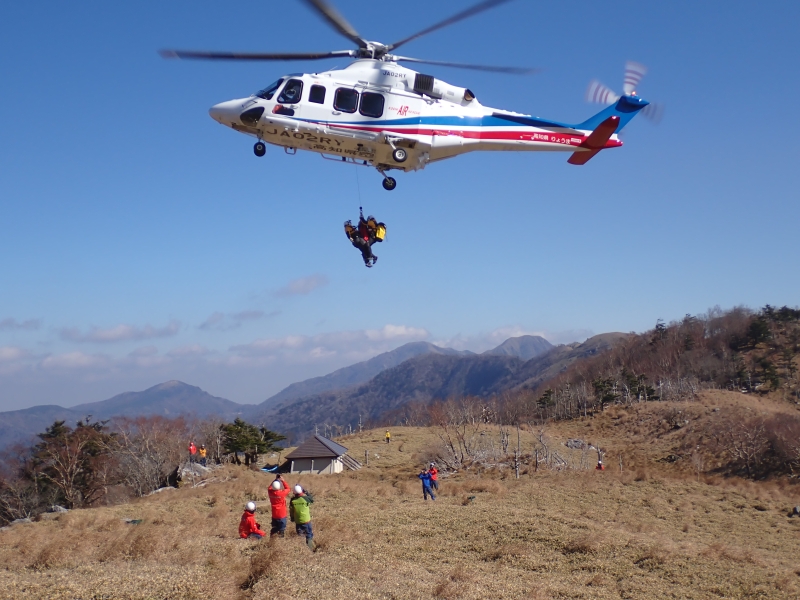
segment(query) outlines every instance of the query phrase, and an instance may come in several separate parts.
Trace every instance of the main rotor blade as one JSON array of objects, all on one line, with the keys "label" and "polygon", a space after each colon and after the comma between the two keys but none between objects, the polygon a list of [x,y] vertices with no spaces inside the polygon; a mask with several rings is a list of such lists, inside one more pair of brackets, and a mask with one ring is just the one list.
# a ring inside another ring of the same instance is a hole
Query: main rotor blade
[{"label": "main rotor blade", "polygon": [[361,48],[367,48],[367,43],[337,10],[325,0],[303,0],[307,5],[316,11],[333,27],[341,34]]},{"label": "main rotor blade", "polygon": [[393,60],[425,64],[489,72],[495,72],[519,75],[524,75],[536,73],[542,69],[514,67],[499,66],[479,65],[418,59],[409,57],[395,56]]},{"label": "main rotor blade", "polygon": [[314,53],[259,53],[225,52],[192,51],[174,50],[162,50],[158,52],[165,58],[192,59],[219,60],[271,61],[312,60],[329,58],[334,57],[350,57],[354,55],[355,51],[349,50]]},{"label": "main rotor blade", "polygon": [[509,0],[485,0],[442,21],[428,27],[404,39],[389,45],[387,50],[391,50],[420,37],[432,32],[450,25],[474,15],[499,5],[511,1]]}]

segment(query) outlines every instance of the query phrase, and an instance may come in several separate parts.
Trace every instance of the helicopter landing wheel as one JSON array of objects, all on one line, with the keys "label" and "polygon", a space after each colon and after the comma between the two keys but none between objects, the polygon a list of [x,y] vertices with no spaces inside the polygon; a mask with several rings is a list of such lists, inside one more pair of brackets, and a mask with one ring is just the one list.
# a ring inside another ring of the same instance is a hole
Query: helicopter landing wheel
[{"label": "helicopter landing wheel", "polygon": [[388,191],[391,191],[395,189],[397,184],[396,180],[392,177],[385,177],[382,183],[384,189]]},{"label": "helicopter landing wheel", "polygon": [[266,151],[266,147],[264,143],[260,141],[254,145],[254,154],[258,157],[262,157],[265,155]]},{"label": "helicopter landing wheel", "polygon": [[398,163],[406,162],[407,157],[407,151],[402,148],[395,148],[392,154],[393,160]]}]

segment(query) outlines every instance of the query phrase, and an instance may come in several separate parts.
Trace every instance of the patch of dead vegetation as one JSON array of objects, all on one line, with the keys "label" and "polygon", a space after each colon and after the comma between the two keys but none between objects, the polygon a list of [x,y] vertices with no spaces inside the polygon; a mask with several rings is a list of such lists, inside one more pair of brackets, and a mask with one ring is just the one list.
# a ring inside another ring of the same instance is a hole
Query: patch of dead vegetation
[{"label": "patch of dead vegetation", "polygon": [[[359,472],[330,476],[289,476],[315,493],[312,520],[319,551],[312,554],[290,524],[285,539],[250,541],[237,539],[237,526],[245,501],[259,497],[257,518],[263,524],[270,522],[266,492],[270,476],[231,466],[226,481],[137,500],[131,504],[70,512],[49,520],[13,527],[0,532],[0,598],[93,598],[113,590],[118,598],[231,598],[253,600],[304,598],[501,598],[742,597],[746,592],[761,598],[800,597],[800,574],[795,563],[800,551],[800,519],[787,519],[785,507],[796,504],[797,485],[715,478],[696,480],[670,465],[650,463],[647,453],[631,454],[631,461],[652,475],[637,481],[634,467],[620,473],[608,459],[609,471],[531,472],[518,480],[498,472],[463,472],[443,477],[438,501],[424,504],[412,454],[432,444],[434,431],[399,427],[388,450],[377,435],[352,436],[349,446],[374,444],[379,459]],[[552,426],[552,439],[566,439],[580,423]],[[608,430],[620,435],[636,421],[631,416]],[[401,461],[393,442],[402,436],[407,446]],[[592,441],[614,448],[617,438],[607,440],[598,434]],[[128,524],[122,519],[142,519],[139,525]]]}]

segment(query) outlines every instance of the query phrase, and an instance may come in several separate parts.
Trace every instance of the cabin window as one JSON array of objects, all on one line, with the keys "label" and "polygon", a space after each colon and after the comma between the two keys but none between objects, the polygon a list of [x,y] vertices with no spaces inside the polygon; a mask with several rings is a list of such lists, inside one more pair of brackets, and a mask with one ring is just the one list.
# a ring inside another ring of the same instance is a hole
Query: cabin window
[{"label": "cabin window", "polygon": [[310,89],[309,98],[309,102],[313,103],[324,104],[326,92],[326,87],[319,85],[312,85]]},{"label": "cabin window", "polygon": [[296,79],[290,79],[286,84],[277,101],[283,104],[294,104],[299,102],[301,98],[303,86],[302,80]]},{"label": "cabin window", "polygon": [[262,90],[256,93],[256,96],[267,100],[271,100],[273,96],[285,79],[281,78]]},{"label": "cabin window", "polygon": [[338,88],[336,91],[334,101],[334,108],[337,110],[348,113],[352,113],[356,112],[358,104],[359,94],[356,90],[349,88]]},{"label": "cabin window", "polygon": [[361,97],[360,110],[360,114],[370,117],[377,118],[381,117],[383,113],[385,100],[383,94],[368,92],[364,92]]}]

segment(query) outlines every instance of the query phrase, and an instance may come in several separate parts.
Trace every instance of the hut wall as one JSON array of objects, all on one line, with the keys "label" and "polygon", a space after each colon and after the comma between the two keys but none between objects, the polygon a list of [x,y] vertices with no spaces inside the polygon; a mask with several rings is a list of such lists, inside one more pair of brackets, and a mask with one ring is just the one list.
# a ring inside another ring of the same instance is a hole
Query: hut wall
[{"label": "hut wall", "polygon": [[332,458],[326,457],[324,458],[310,458],[296,459],[291,461],[291,465],[290,472],[304,474],[332,474],[342,472],[343,468],[342,462],[337,458]]}]

